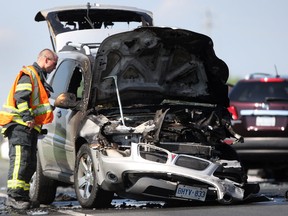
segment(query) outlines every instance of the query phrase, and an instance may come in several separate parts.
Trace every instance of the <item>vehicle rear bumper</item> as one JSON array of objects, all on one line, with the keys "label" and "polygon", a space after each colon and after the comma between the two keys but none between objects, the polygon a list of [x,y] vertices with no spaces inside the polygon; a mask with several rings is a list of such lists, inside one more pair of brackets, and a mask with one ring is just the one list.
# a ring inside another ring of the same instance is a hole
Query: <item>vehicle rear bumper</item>
[{"label": "vehicle rear bumper", "polygon": [[258,150],[264,150],[262,151],[268,150],[274,152],[284,152],[288,153],[288,136],[287,138],[277,137],[245,137],[244,139],[244,143],[237,143],[232,146],[237,150],[237,151],[242,152]]},{"label": "vehicle rear bumper", "polygon": [[246,166],[255,168],[259,167],[268,166],[275,166],[276,164],[288,166],[288,138],[270,137],[244,137],[244,143],[238,143],[233,145],[233,147],[237,152],[241,160],[244,164]]}]

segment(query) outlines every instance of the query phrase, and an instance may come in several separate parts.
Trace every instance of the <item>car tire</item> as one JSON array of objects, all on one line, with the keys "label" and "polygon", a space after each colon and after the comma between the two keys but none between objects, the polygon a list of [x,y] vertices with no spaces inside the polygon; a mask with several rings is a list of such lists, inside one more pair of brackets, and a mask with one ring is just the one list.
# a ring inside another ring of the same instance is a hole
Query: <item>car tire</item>
[{"label": "car tire", "polygon": [[47,205],[52,203],[54,201],[57,189],[57,182],[51,179],[50,179],[43,175],[43,171],[41,165],[41,163],[38,156],[37,163],[36,171],[33,175],[30,182],[30,190],[29,192],[30,200],[34,202],[39,202],[39,204],[43,204]]},{"label": "car tire", "polygon": [[80,148],[76,158],[76,161],[74,173],[74,177],[75,191],[78,201],[83,208],[106,208],[110,206],[113,198],[114,192],[106,191],[100,188],[97,181],[97,173],[95,172],[96,168],[94,166],[93,160],[94,160],[89,147],[88,144],[84,144]]}]

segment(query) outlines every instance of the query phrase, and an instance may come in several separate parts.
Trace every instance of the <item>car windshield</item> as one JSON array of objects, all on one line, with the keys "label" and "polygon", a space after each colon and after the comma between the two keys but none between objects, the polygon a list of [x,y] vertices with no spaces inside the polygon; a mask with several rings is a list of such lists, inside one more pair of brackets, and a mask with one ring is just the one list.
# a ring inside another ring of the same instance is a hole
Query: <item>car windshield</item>
[{"label": "car windshield", "polygon": [[284,81],[286,82],[240,82],[234,87],[229,96],[229,97],[231,101],[246,102],[257,102],[278,101],[288,101],[288,82]]}]

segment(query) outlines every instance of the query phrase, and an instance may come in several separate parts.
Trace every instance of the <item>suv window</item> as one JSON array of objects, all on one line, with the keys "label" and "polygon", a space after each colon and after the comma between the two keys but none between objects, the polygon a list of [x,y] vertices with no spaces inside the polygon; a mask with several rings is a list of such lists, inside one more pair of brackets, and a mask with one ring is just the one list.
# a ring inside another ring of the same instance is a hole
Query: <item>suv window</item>
[{"label": "suv window", "polygon": [[[68,92],[73,93],[77,96],[78,100],[82,98],[83,83],[81,86],[81,82],[83,82],[83,78],[82,75],[81,70],[76,61],[71,59],[67,59],[60,64],[52,79],[51,83],[53,87],[54,93],[51,94],[51,98],[55,99],[59,95],[64,92]],[[63,83],[66,79],[67,81],[68,82],[64,83]]]},{"label": "suv window", "polygon": [[248,102],[266,102],[267,97],[268,98],[275,98],[288,99],[288,83],[287,81],[281,82],[259,82],[259,80],[255,82],[248,81],[246,82],[240,82],[235,86],[234,87],[229,96],[229,97],[231,101]]},{"label": "suv window", "polygon": [[80,100],[82,98],[83,90],[84,80],[82,75],[81,68],[77,67],[76,66],[73,72],[72,77],[71,77],[69,85],[68,90],[67,92],[75,94],[77,98],[77,100]]}]

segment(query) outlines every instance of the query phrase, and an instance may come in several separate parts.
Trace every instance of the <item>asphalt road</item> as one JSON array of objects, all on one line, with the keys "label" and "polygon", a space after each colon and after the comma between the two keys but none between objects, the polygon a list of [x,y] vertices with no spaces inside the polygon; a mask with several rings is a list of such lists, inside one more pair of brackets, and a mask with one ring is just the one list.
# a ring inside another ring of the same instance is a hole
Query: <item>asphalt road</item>
[{"label": "asphalt road", "polygon": [[249,176],[249,181],[255,182],[259,182],[261,190],[260,190],[259,194],[248,202],[235,205],[221,205],[217,203],[205,203],[186,206],[167,206],[162,202],[137,202],[133,200],[114,199],[112,203],[112,207],[108,209],[94,210],[82,209],[75,197],[76,197],[72,188],[58,188],[56,198],[52,205],[48,206],[41,205],[40,208],[23,211],[17,211],[6,208],[4,204],[6,197],[6,180],[8,165],[8,161],[6,160],[0,159],[0,168],[1,172],[0,179],[0,215],[62,215],[93,216],[91,215],[104,216],[115,214],[118,216],[127,216],[131,215],[136,216],[178,216],[176,215],[186,216],[190,215],[197,216],[207,216],[211,215],[216,216],[248,216],[252,215],[255,216],[259,215],[264,216],[283,216],[288,214],[288,201],[285,197],[285,193],[288,189],[288,182],[275,182],[272,180],[265,180],[261,179],[254,174]]}]

